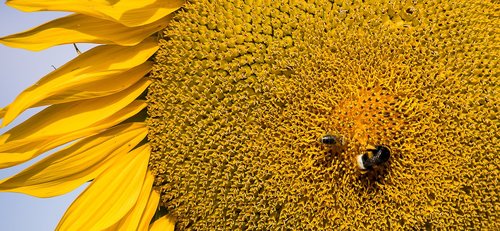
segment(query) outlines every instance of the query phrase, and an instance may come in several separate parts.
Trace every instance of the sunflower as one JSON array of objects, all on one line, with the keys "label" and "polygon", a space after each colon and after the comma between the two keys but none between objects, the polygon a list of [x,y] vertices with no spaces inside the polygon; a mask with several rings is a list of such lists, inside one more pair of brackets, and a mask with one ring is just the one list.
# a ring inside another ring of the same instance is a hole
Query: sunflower
[{"label": "sunflower", "polygon": [[75,141],[72,145],[44,159],[20,173],[0,182],[0,191],[20,192],[39,197],[50,197],[65,193],[88,181],[93,182],[73,203],[61,220],[58,229],[86,230],[91,229],[263,230],[400,229],[498,229],[499,185],[498,133],[499,47],[500,5],[493,1],[476,0],[380,1],[274,1],[268,0],[194,1],[44,1],[12,0],[6,4],[25,11],[52,10],[76,12],[25,32],[1,38],[0,42],[9,46],[37,50],[56,45],[80,42],[104,44],[88,51],[44,77],[1,111],[4,126],[29,107],[50,106],[0,137],[0,167],[10,167],[24,162],[67,142]]},{"label": "sunflower", "polygon": [[154,175],[147,168],[151,150],[146,138],[148,130],[145,121],[145,109],[147,105],[144,94],[151,81],[148,77],[153,65],[151,58],[158,49],[156,33],[166,27],[171,18],[171,13],[183,5],[182,1],[153,1],[119,1],[114,3],[86,1],[7,1],[8,5],[24,11],[56,10],[75,12],[68,16],[54,20],[25,32],[1,38],[1,44],[37,51],[56,45],[78,42],[103,44],[84,53],[46,76],[24,91],[9,105],[1,110],[2,124],[7,125],[28,107],[49,106],[21,124],[6,132],[0,138],[0,167],[5,168],[25,162],[49,150],[71,141],[76,141],[69,146],[45,158],[16,175],[0,181],[0,191],[17,192],[43,198],[57,196],[71,191],[87,181],[93,181],[68,209],[58,225],[57,230],[90,230],[113,229],[136,230],[173,228],[172,219],[158,213],[159,192],[153,189]]}]

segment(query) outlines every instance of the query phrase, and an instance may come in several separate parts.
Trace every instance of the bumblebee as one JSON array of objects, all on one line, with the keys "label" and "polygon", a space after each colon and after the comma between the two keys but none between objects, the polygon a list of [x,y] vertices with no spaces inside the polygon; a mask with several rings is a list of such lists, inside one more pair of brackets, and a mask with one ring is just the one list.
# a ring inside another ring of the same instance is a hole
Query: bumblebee
[{"label": "bumblebee", "polygon": [[381,165],[389,160],[391,151],[388,147],[381,145],[376,145],[378,146],[368,148],[365,153],[358,155],[356,159],[358,166],[361,170],[369,170],[373,168],[375,166]]},{"label": "bumblebee", "polygon": [[321,143],[329,145],[334,145],[340,143],[340,140],[336,137],[332,135],[326,134],[328,135],[325,135],[320,139]]},{"label": "bumblebee", "polygon": [[345,145],[345,141],[343,137],[339,136],[329,135],[331,134],[327,134],[323,136],[322,136],[319,141],[324,144],[331,146],[343,146]]}]

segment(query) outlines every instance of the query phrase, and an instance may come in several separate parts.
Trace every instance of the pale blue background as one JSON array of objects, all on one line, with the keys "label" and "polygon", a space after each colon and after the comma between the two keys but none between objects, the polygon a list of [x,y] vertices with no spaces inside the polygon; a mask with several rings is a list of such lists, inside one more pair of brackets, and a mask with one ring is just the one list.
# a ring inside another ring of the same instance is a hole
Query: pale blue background
[{"label": "pale blue background", "polygon": [[[24,89],[54,69],[52,66],[59,67],[77,55],[72,45],[65,45],[48,49],[40,52],[33,52],[20,49],[15,49],[0,45],[0,107],[6,106]],[[66,195],[53,198],[38,198],[16,193],[0,193],[0,231],[34,230],[53,230],[66,209],[85,187],[81,187]],[[55,18],[67,15],[67,13],[51,12],[24,13],[6,6],[2,2],[0,6],[0,37],[25,30]],[[0,169],[0,179],[3,179],[20,171],[46,155],[45,155],[27,163],[7,169]],[[14,125],[18,124],[41,109],[31,109],[24,113],[11,125],[0,129],[0,134],[6,131]],[[89,49],[90,45],[78,44],[79,49],[83,51]]]}]

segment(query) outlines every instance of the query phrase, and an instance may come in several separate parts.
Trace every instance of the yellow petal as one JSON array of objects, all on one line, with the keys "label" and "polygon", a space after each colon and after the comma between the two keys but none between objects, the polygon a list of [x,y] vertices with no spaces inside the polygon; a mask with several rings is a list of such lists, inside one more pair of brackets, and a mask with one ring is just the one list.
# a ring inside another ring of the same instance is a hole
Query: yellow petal
[{"label": "yellow petal", "polygon": [[0,168],[9,167],[26,161],[48,150],[73,140],[98,133],[104,129],[111,127],[129,118],[137,113],[145,107],[146,103],[142,101],[137,101],[130,103],[142,93],[150,82],[145,79],[125,91],[113,95],[100,98],[55,105],[44,110],[0,136]]},{"label": "yellow petal", "polygon": [[95,134],[103,130],[113,126],[133,116],[146,107],[146,102],[142,101],[135,101],[112,116],[92,125],[85,129],[72,131],[66,134],[55,136],[47,136],[36,139],[24,139],[6,143],[0,146],[0,168],[4,168],[13,166],[27,161],[37,156],[46,151],[71,141],[84,137]]},{"label": "yellow petal", "polygon": [[116,223],[127,214],[137,201],[146,175],[148,162],[150,154],[150,149],[148,145],[144,145],[123,156],[116,162],[97,177],[94,181],[72,204],[68,209],[58,225],[57,230],[101,230],[110,227]]},{"label": "yellow petal", "polygon": [[0,144],[23,139],[34,139],[40,137],[61,135],[72,131],[84,129],[110,116],[124,108],[138,97],[146,88],[151,81],[144,79],[131,87],[119,93],[104,97],[61,104],[51,106],[40,112],[24,122],[8,131],[4,134],[0,136]]},{"label": "yellow petal", "polygon": [[28,12],[37,11],[66,11],[79,13],[103,19],[114,21],[130,27],[133,27],[148,24],[157,21],[181,7],[185,1],[183,0],[129,0],[109,1],[99,0],[101,1],[91,0],[7,0],[6,4],[17,9]]},{"label": "yellow petal", "polygon": [[[41,102],[46,99],[52,101],[62,99],[74,89],[78,90],[79,86],[85,86],[85,84],[97,84],[101,83],[111,85],[105,81],[111,78],[120,78],[115,75],[129,74],[133,74],[132,79],[124,82],[118,81],[108,87],[112,89],[126,88],[126,82],[134,82],[145,70],[146,66],[138,67],[138,69],[130,70],[142,64],[155,53],[158,47],[155,39],[151,38],[133,47],[125,47],[113,45],[100,46],[92,49],[80,55],[76,58],[44,77],[35,84],[24,91],[9,105],[4,117],[3,122],[4,126],[11,122],[17,116],[26,109],[36,105],[46,105],[48,102]],[[127,73],[128,70],[135,73]]]},{"label": "yellow petal", "polygon": [[154,215],[158,209],[158,205],[159,203],[160,197],[159,193],[154,190],[152,190],[148,200],[148,202],[141,217],[137,230],[147,230]]},{"label": "yellow petal", "polygon": [[[151,197],[152,192],[152,185],[154,181],[154,178],[151,172],[148,172],[144,181],[139,198],[137,202],[129,212],[120,222],[109,228],[109,230],[139,230],[138,227],[142,215],[147,207],[148,202]],[[153,214],[156,209],[154,207]],[[149,222],[151,220],[151,216],[150,218]]]},{"label": "yellow petal", "polygon": [[151,24],[139,27],[130,28],[114,22],[79,14],[74,14],[54,20],[24,32],[0,38],[0,43],[11,47],[22,48],[35,51],[42,50],[53,46],[78,42],[83,43],[114,44],[124,46],[133,46],[139,43],[152,34],[164,28],[168,23],[172,16],[168,16]]},{"label": "yellow petal", "polygon": [[149,228],[150,231],[174,231],[175,229],[175,222],[170,218],[166,215],[162,217],[161,217],[152,224]]},{"label": "yellow petal", "polygon": [[[69,102],[101,97],[113,94],[126,89],[145,77],[152,67],[152,62],[146,62],[127,71],[114,74],[106,75],[102,72],[103,76],[94,76],[94,78],[90,78],[83,80],[76,85],[59,90],[57,92],[53,92],[53,95],[37,103],[30,107],[42,106],[52,104],[59,104]],[[49,90],[55,90],[55,87]],[[46,91],[40,93],[48,93]],[[82,74],[78,77],[84,76]],[[77,77],[73,78],[77,80]]]},{"label": "yellow petal", "polygon": [[4,117],[6,111],[6,107],[2,108],[0,110],[0,119]]},{"label": "yellow petal", "polygon": [[[51,197],[61,195],[70,192],[80,185],[95,178],[115,161],[116,157],[127,153],[146,137],[147,133],[147,128],[144,123],[130,123],[117,126],[94,136],[86,138],[70,146],[47,157],[12,177],[4,180],[0,181],[0,191],[11,192],[17,192],[39,197]],[[151,184],[148,189],[151,190]]]}]

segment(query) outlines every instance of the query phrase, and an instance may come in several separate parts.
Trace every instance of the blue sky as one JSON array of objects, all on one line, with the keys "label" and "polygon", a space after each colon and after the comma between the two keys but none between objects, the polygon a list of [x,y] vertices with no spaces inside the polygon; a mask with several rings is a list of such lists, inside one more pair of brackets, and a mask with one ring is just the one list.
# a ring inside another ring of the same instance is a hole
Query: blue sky
[{"label": "blue sky", "polygon": [[[33,52],[25,50],[10,48],[0,44],[0,107],[6,106],[23,90],[54,69],[52,65],[57,68],[77,55],[72,45],[65,45],[52,48],[39,52]],[[84,188],[83,186],[65,195],[52,198],[38,198],[16,193],[0,193],[0,229],[5,231],[34,230],[41,231],[54,229],[67,208]],[[10,34],[26,30],[47,21],[66,15],[68,13],[51,12],[24,13],[6,6],[2,2],[0,6],[0,37]],[[47,155],[43,155],[35,160],[21,165],[6,169],[0,169],[0,180],[17,173]],[[41,109],[31,109],[24,113],[12,124],[7,127],[0,129],[0,135],[40,110]],[[86,51],[91,46],[78,44],[79,50]]]}]

